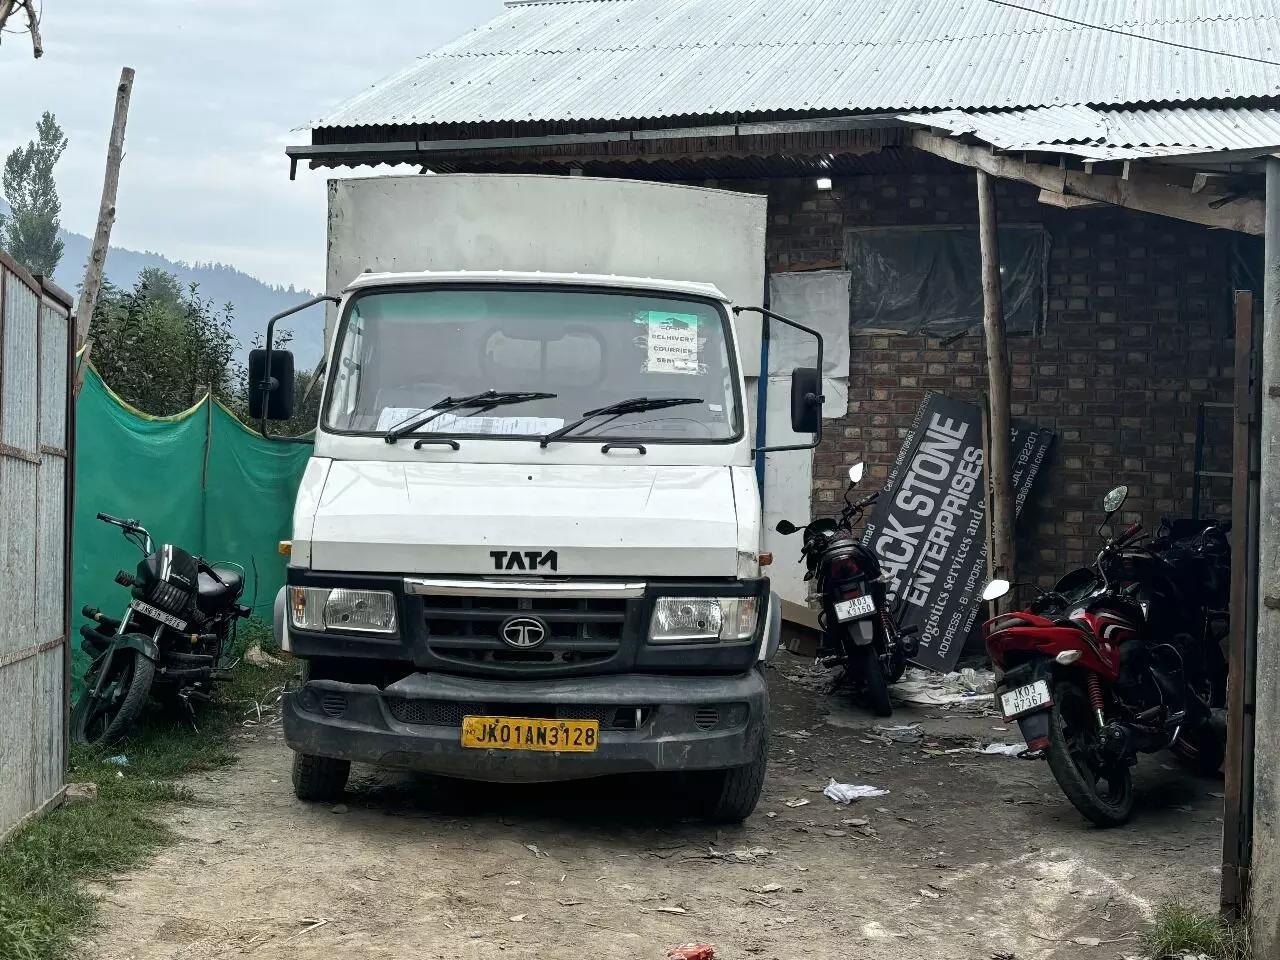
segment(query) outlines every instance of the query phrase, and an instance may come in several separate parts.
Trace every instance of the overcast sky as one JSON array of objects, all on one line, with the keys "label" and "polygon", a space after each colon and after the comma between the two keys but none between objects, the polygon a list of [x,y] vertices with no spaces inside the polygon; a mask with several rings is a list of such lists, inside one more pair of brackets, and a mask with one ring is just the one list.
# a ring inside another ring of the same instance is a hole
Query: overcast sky
[{"label": "overcast sky", "polygon": [[65,228],[91,236],[96,218],[116,85],[122,65],[137,70],[112,244],[158,252],[175,259],[226,262],[269,282],[321,289],[324,275],[324,171],[299,170],[299,181],[289,182],[285,145],[310,142],[307,132],[291,132],[336,103],[501,12],[502,0],[375,0],[369,3],[309,0],[41,0],[45,56],[34,61],[26,36],[5,33],[0,51],[0,155],[30,140],[41,111],[53,110],[71,142],[56,172]]}]

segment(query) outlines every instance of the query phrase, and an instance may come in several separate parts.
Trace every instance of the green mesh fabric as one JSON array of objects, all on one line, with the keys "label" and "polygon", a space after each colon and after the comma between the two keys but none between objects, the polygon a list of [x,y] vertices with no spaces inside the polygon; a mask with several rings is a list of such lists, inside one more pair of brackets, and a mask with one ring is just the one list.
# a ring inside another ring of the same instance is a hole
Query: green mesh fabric
[{"label": "green mesh fabric", "polygon": [[[77,401],[73,562],[73,625],[85,623],[79,612],[84,605],[96,606],[114,618],[122,615],[130,594],[112,580],[119,569],[133,571],[142,554],[116,528],[95,519],[99,512],[135,520],[147,528],[156,544],[173,543],[214,563],[227,562],[244,566],[247,584],[241,602],[255,607],[255,615],[270,621],[275,595],[284,581],[286,561],[278,552],[278,541],[290,538],[293,503],[312,445],[268,441],[249,430],[222,405],[207,398],[181,414],[163,418],[141,413],[116,396],[90,367]],[[88,663],[76,632],[73,636],[73,678],[77,692]]]}]

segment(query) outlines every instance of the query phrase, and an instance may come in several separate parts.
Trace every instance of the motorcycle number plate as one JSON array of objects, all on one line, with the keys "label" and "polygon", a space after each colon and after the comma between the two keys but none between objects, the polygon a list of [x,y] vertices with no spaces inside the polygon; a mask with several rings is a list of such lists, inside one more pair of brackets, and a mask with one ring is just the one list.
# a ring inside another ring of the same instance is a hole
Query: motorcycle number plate
[{"label": "motorcycle number plate", "polygon": [[1001,698],[1005,718],[1009,720],[1052,704],[1052,700],[1047,681],[1039,680],[1032,684],[1016,688],[1003,694]]},{"label": "motorcycle number plate", "polygon": [[835,612],[839,622],[847,622],[862,617],[869,616],[875,613],[875,602],[873,596],[863,596],[840,602],[835,605]]},{"label": "motorcycle number plate", "polygon": [[180,631],[186,630],[187,622],[171,615],[151,605],[136,599],[130,601],[131,609]]}]

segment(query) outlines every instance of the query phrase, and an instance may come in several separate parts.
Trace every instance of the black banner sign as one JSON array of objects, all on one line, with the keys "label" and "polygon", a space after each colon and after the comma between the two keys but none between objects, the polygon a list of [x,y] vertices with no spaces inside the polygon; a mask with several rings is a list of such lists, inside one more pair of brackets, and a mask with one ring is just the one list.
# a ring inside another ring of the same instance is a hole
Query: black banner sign
[{"label": "black banner sign", "polygon": [[[981,408],[932,393],[921,406],[866,528],[862,542],[875,551],[887,578],[904,626],[919,626],[917,663],[932,670],[951,671],[959,658],[981,606],[981,592],[987,581],[987,540],[986,495]],[[1052,444],[1053,433],[1016,420],[1012,425],[1013,484],[1019,516]]]}]

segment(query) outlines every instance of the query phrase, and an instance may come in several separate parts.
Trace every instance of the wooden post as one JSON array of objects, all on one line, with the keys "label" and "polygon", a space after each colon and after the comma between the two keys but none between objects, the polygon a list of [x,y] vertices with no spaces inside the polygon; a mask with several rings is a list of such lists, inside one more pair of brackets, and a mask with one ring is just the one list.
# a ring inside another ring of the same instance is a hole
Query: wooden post
[{"label": "wooden post", "polygon": [[1015,505],[1012,486],[1011,451],[1010,374],[1004,323],[998,244],[996,203],[993,179],[980,169],[976,174],[978,196],[982,286],[984,303],[984,325],[989,382],[990,459],[988,465],[992,491],[991,536],[994,554],[992,564],[995,574],[1012,582],[1016,579],[1014,533]]},{"label": "wooden post", "polygon": [[44,53],[42,37],[39,28],[39,19],[33,5],[33,0],[25,0],[29,31],[31,36],[34,59],[40,59]]},{"label": "wooden post", "polygon": [[1266,160],[1266,227],[1264,253],[1264,296],[1261,341],[1260,513],[1258,531],[1258,596],[1254,682],[1254,726],[1252,851],[1248,877],[1248,914],[1253,955],[1261,960],[1280,958],[1280,443],[1276,443],[1280,432],[1280,156]]},{"label": "wooden post", "polygon": [[[97,226],[87,265],[76,316],[76,346],[78,350],[87,344],[92,319],[101,290],[110,237],[116,214],[116,199],[123,153],[126,125],[135,72],[132,67],[124,67],[117,90],[114,118],[109,141],[103,190]],[[81,362],[75,385],[77,396],[83,382],[83,369],[88,360],[87,352]]]},{"label": "wooden post", "polygon": [[1229,630],[1228,729],[1224,776],[1224,810],[1221,908],[1228,920],[1244,920],[1248,888],[1250,836],[1252,827],[1253,731],[1254,700],[1250,652],[1256,617],[1251,615],[1251,605],[1256,604],[1255,565],[1251,560],[1256,544],[1256,485],[1259,457],[1257,380],[1253,365],[1255,345],[1254,302],[1252,291],[1242,289],[1235,294],[1235,379],[1232,500],[1230,625]]},{"label": "wooden post", "polygon": [[42,38],[39,29],[39,20],[32,4],[32,0],[0,0],[0,30],[4,30],[14,13],[20,8],[24,9],[28,23],[28,30],[31,36],[34,58],[39,59],[43,54]]}]

